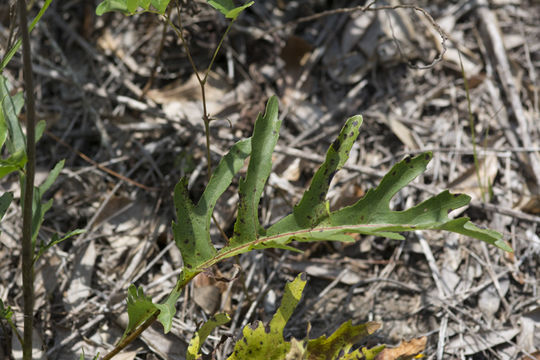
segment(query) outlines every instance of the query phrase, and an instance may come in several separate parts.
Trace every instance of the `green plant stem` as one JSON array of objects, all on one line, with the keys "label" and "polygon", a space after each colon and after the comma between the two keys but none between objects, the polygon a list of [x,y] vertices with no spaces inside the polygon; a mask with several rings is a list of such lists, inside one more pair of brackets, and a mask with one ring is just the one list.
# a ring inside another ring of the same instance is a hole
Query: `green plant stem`
[{"label": "green plant stem", "polygon": [[[137,328],[118,343],[113,350],[104,356],[101,360],[110,360],[121,351],[128,345],[136,339],[150,326],[157,320],[160,312],[161,311],[157,310],[152,313],[150,317],[145,321]],[[181,273],[174,288],[172,292],[178,292],[184,289],[187,284],[200,272],[194,272],[187,274]]]},{"label": "green plant stem", "polygon": [[23,72],[26,95],[26,108],[27,132],[26,136],[27,156],[26,173],[24,176],[24,190],[22,244],[22,264],[23,286],[24,312],[23,355],[23,360],[32,360],[32,354],[33,309],[34,301],[34,293],[33,282],[34,278],[33,267],[32,222],[32,206],[35,171],[35,108],[33,92],[33,85],[30,44],[27,23],[27,12],[25,0],[18,0],[19,14],[19,26],[22,38],[23,56]]},{"label": "green plant stem", "polygon": [[218,53],[225,39],[229,32],[232,27],[234,20],[231,20],[225,32],[221,38],[220,41],[215,50],[211,60],[206,71],[205,70],[205,75],[203,79],[203,82],[205,85],[210,71],[213,66],[214,63]]}]

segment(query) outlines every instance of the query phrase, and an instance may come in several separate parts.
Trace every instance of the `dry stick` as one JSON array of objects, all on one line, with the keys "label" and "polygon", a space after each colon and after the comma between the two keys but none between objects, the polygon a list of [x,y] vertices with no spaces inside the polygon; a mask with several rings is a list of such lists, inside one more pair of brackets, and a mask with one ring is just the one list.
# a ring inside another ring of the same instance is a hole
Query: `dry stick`
[{"label": "dry stick", "polygon": [[26,140],[27,150],[27,156],[26,173],[24,179],[24,192],[22,242],[22,264],[23,286],[24,311],[23,360],[32,360],[32,355],[33,312],[34,300],[34,289],[33,285],[34,279],[33,258],[32,233],[32,210],[35,170],[35,106],[33,92],[33,84],[30,43],[27,22],[27,12],[25,0],[18,0],[19,24],[22,39],[23,57],[23,69],[24,82],[26,90],[27,132]]}]

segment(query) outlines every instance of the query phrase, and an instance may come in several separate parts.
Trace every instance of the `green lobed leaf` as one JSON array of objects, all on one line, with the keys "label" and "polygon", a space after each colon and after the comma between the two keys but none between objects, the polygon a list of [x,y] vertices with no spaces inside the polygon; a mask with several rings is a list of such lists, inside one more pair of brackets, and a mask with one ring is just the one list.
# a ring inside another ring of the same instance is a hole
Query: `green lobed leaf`
[{"label": "green lobed leaf", "polygon": [[234,234],[230,241],[230,246],[233,247],[253,240],[259,237],[264,231],[259,223],[258,212],[258,207],[261,195],[272,168],[272,154],[278,138],[281,121],[278,117],[278,102],[277,97],[273,96],[267,101],[266,111],[264,115],[259,114],[255,123],[251,143],[252,149],[246,177],[240,180],[239,189],[239,200],[238,215],[234,227]]},{"label": "green lobed leaf", "polygon": [[307,228],[312,228],[328,217],[330,212],[328,202],[326,199],[330,184],[335,173],[341,169],[349,157],[349,153],[359,133],[359,129],[363,120],[361,116],[355,116],[348,119],[337,138],[330,146],[327,152],[325,160],[315,174],[309,188],[304,194],[298,205],[294,207],[293,213],[284,218],[268,229],[267,234],[271,235],[289,231]]},{"label": "green lobed leaf", "polygon": [[214,329],[229,322],[231,319],[228,314],[221,313],[217,314],[204,323],[201,327],[196,333],[191,340],[188,347],[186,357],[187,360],[194,360],[202,358],[199,352],[201,347],[204,342]]},{"label": "green lobed leaf", "polygon": [[213,257],[216,251],[211,242],[210,233],[211,216],[217,201],[231,183],[234,176],[242,167],[246,158],[251,154],[251,139],[246,139],[236,143],[221,160],[210,179],[208,184],[196,207],[191,200],[187,187],[187,179],[183,179],[175,186],[174,198],[177,220],[173,225],[173,230],[175,241],[182,254],[184,264],[187,269],[192,269]]},{"label": "green lobed leaf", "polygon": [[259,359],[269,360],[274,359],[278,360],[284,359],[285,355],[290,351],[291,344],[284,339],[283,332],[285,326],[301,298],[306,282],[306,273],[301,273],[291,282],[286,284],[284,293],[281,304],[268,326],[266,327],[260,321],[252,326],[246,326],[243,330],[243,339],[237,342],[231,355],[228,360]]},{"label": "green lobed leaf", "polygon": [[127,301],[128,321],[128,325],[124,333],[122,338],[126,337],[140,325],[152,316],[157,309],[150,297],[145,296],[142,287],[137,288],[135,285],[131,284],[128,289]]}]

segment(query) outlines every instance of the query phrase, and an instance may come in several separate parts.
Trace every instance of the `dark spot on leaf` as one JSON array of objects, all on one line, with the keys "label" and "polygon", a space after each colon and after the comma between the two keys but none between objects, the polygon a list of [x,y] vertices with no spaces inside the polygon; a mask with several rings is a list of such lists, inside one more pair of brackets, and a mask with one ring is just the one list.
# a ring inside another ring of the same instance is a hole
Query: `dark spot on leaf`
[{"label": "dark spot on leaf", "polygon": [[334,150],[338,151],[341,145],[340,139],[338,138],[332,143],[332,148],[333,146]]},{"label": "dark spot on leaf", "polygon": [[324,201],[326,193],[325,195],[324,191],[323,193],[319,194],[319,199],[320,201]]},{"label": "dark spot on leaf", "polygon": [[404,160],[406,163],[410,163],[411,161],[411,160],[410,156],[407,156]]},{"label": "dark spot on leaf", "polygon": [[462,194],[453,194],[453,197],[457,198],[458,197]]},{"label": "dark spot on leaf", "polygon": [[425,160],[430,160],[431,157],[430,154],[425,154]]},{"label": "dark spot on leaf", "polygon": [[186,238],[183,242],[186,244],[189,244],[189,239]]},{"label": "dark spot on leaf", "polygon": [[415,167],[412,165],[410,165],[409,168],[412,169]]},{"label": "dark spot on leaf", "polygon": [[348,136],[349,137],[353,137],[354,136],[354,132],[353,131],[349,133]]},{"label": "dark spot on leaf", "polygon": [[312,216],[310,215],[305,216],[307,217],[307,219],[311,220],[312,218]]},{"label": "dark spot on leaf", "polygon": [[271,331],[271,329],[268,323],[265,327],[265,331],[266,333],[270,333]]},{"label": "dark spot on leaf", "polygon": [[300,275],[300,279],[303,281],[306,281],[307,279],[307,274],[304,272],[303,271]]},{"label": "dark spot on leaf", "polygon": [[[257,322],[253,322],[250,324],[250,328],[253,330],[256,330],[258,326]],[[247,341],[246,342],[247,344]]]},{"label": "dark spot on leaf", "polygon": [[396,174],[396,171],[394,171],[390,174],[393,176],[397,175]]},{"label": "dark spot on leaf", "polygon": [[192,265],[188,264],[185,264],[186,267],[190,269],[192,268]]},{"label": "dark spot on leaf", "polygon": [[361,221],[363,221],[365,217],[364,215],[361,215],[360,218]]},{"label": "dark spot on leaf", "polygon": [[328,178],[328,184],[329,186],[331,182],[337,171],[333,171]]},{"label": "dark spot on leaf", "polygon": [[358,127],[358,121],[355,121],[351,124],[356,127],[357,125]]}]

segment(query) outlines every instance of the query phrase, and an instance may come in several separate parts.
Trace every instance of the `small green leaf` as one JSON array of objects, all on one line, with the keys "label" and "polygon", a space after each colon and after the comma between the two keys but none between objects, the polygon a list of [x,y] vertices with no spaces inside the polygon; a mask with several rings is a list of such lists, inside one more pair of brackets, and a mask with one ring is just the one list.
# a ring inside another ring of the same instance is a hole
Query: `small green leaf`
[{"label": "small green leaf", "polygon": [[121,12],[125,14],[129,14],[129,10],[128,8],[127,1],[125,0],[104,0],[97,6],[96,10],[96,14],[99,16],[103,15],[104,13],[111,12]]},{"label": "small green leaf", "polygon": [[186,359],[189,360],[195,360],[200,358],[199,352],[202,345],[206,339],[216,327],[223,325],[227,323],[231,320],[228,314],[221,313],[217,314],[203,324],[203,326],[197,331],[195,335],[190,342],[187,350]]},{"label": "small green leaf", "polygon": [[10,321],[12,317],[13,313],[10,306],[5,307],[5,306],[2,300],[0,298],[0,318],[3,319]]},{"label": "small green leaf", "polygon": [[152,0],[151,2],[154,7],[156,8],[159,13],[163,15],[165,12],[170,0]]},{"label": "small green leaf", "polygon": [[36,125],[35,129],[36,133],[36,143],[40,140],[46,128],[46,121],[44,120],[40,120]]},{"label": "small green leaf", "polygon": [[235,7],[233,0],[208,0],[208,3],[217,10],[223,14],[227,18],[234,20],[238,17],[241,12],[252,5],[253,5],[254,1],[251,1],[239,7]]},{"label": "small green leaf", "polygon": [[174,316],[176,312],[176,303],[181,294],[181,290],[174,289],[169,295],[166,301],[162,304],[155,304],[155,306],[160,312],[158,316],[158,321],[163,325],[165,334],[169,332],[172,327],[172,321]]},{"label": "small green leaf", "polygon": [[128,321],[128,325],[122,338],[124,338],[128,335],[140,325],[150,318],[157,309],[150,297],[145,296],[142,287],[137,288],[132,283],[128,289],[127,301]]},{"label": "small green leaf", "polygon": [[27,161],[26,153],[24,150],[20,150],[10,156],[6,159],[0,159],[0,179],[12,172],[20,170],[23,170],[25,165]]},{"label": "small green leaf", "polygon": [[71,237],[81,234],[85,232],[86,231],[81,229],[78,229],[71,231],[66,234],[61,238],[57,234],[53,234],[51,240],[48,244],[44,245],[41,246],[34,258],[34,263],[37,261],[42,254],[53,246],[58,244],[70,238]]}]

